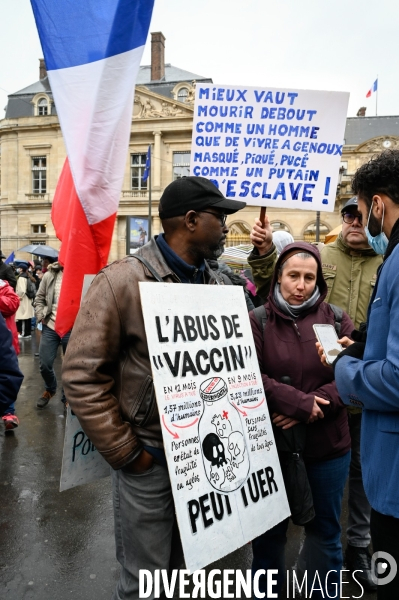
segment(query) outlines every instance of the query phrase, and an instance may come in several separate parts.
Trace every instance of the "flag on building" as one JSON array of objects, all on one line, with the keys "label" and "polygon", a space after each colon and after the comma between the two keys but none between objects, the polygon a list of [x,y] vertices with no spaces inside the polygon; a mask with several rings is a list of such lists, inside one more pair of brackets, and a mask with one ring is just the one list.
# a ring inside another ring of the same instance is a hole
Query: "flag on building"
[{"label": "flag on building", "polygon": [[55,104],[67,152],[67,157],[57,187],[53,202],[52,217],[57,236],[62,242],[58,260],[64,265],[63,283],[57,311],[56,330],[62,336],[72,327],[79,307],[84,275],[98,272],[107,262],[122,185],[131,126],[135,84],[151,18],[154,0],[31,0]]},{"label": "flag on building", "polygon": [[378,87],[378,78],[377,78],[374,83],[373,85],[368,92],[367,91],[366,98],[367,98],[371,97],[372,93],[377,91]]},{"label": "flag on building", "polygon": [[143,173],[142,180],[145,181],[148,179],[150,173],[151,165],[151,145],[149,145],[148,150],[146,157],[146,161],[145,168]]}]

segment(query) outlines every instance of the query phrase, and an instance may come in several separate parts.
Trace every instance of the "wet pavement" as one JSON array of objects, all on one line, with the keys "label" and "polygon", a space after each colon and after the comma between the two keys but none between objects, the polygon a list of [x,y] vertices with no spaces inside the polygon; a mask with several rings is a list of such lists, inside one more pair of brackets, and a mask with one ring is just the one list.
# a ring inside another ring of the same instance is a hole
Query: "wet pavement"
[{"label": "wet pavement", "polygon": [[[119,569],[115,554],[110,477],[59,493],[59,487],[65,420],[60,389],[44,410],[37,410],[36,402],[44,389],[39,370],[39,358],[34,356],[38,349],[39,333],[35,331],[31,340],[24,340],[21,344],[20,366],[25,377],[15,409],[20,419],[20,427],[7,436],[0,429],[0,598],[12,600],[110,600],[118,575]],[[247,545],[207,568],[249,570],[251,562],[251,546]],[[290,526],[286,554],[287,568],[294,568],[301,541],[302,528]],[[359,597],[360,587],[347,585],[344,589],[346,597]],[[55,366],[58,379],[62,360],[59,355]],[[364,600],[375,600],[376,594],[363,594]],[[342,521],[344,532],[346,524],[346,511],[344,507]],[[292,598],[292,594],[285,592],[283,597]],[[343,534],[344,548],[346,542]]]}]

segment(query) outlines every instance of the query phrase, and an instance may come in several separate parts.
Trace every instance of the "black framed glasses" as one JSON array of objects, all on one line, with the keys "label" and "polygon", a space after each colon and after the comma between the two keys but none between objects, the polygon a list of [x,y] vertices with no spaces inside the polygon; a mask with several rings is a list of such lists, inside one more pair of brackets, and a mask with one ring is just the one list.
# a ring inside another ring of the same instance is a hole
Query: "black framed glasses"
[{"label": "black framed glasses", "polygon": [[203,210],[199,211],[196,211],[200,213],[205,213],[210,214],[214,216],[219,220],[222,227],[224,227],[226,223],[227,217],[227,215],[222,213],[217,213],[209,211]]},{"label": "black framed glasses", "polygon": [[362,215],[358,213],[358,214],[349,213],[349,212],[343,214],[343,221],[348,224],[353,224],[356,218],[357,218],[360,225],[362,225]]}]

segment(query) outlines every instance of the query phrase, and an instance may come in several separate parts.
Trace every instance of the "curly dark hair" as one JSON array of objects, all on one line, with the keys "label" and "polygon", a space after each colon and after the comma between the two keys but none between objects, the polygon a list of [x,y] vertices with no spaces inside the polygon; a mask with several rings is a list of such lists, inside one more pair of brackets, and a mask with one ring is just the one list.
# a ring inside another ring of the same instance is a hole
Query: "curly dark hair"
[{"label": "curly dark hair", "polygon": [[387,150],[378,155],[374,156],[371,160],[360,167],[357,171],[352,181],[352,187],[353,193],[365,200],[368,206],[371,206],[372,199],[375,194],[386,194],[394,203],[399,204],[399,150]]}]

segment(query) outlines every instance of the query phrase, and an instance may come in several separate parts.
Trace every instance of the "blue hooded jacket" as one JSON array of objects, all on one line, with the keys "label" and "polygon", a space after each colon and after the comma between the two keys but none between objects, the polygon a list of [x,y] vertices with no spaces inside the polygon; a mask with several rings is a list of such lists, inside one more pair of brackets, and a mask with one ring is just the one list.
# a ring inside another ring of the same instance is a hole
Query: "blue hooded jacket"
[{"label": "blue hooded jacket", "polygon": [[396,246],[380,268],[375,288],[368,311],[367,338],[363,360],[348,356],[344,356],[338,360],[335,369],[336,384],[342,400],[346,404],[363,407],[361,446],[361,455],[363,482],[367,497],[373,509],[385,515],[399,518],[399,245]]},{"label": "blue hooded jacket", "polygon": [[12,344],[12,334],[8,329],[2,315],[0,313],[0,417],[4,415],[7,409],[16,399],[24,377],[19,368],[16,352]]}]

